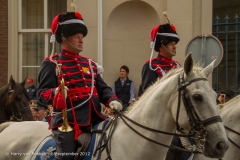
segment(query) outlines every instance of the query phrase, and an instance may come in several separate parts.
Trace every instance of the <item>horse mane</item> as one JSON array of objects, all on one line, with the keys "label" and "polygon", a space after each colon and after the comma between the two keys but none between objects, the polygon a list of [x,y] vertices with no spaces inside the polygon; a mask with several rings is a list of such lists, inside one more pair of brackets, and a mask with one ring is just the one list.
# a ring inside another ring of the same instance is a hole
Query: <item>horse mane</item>
[{"label": "horse mane", "polygon": [[24,89],[24,85],[23,87],[20,83],[15,83],[17,84],[13,87],[15,88],[11,88],[14,90],[14,94],[12,95],[14,100],[18,95],[23,94],[27,97],[28,101],[30,101],[29,95],[28,94],[25,88]]},{"label": "horse mane", "polygon": [[[145,92],[148,92],[152,90],[151,88],[154,88],[154,86],[158,85],[158,84],[163,82],[168,79],[168,78],[173,76],[177,74],[181,74],[179,73],[183,70],[182,66],[181,68],[176,68],[172,69],[165,75],[159,80],[159,79],[154,83],[150,86],[148,88]],[[196,65],[193,67],[193,71],[200,76],[203,77],[203,74],[202,76],[201,72],[203,68],[198,66],[199,65]]]},{"label": "horse mane", "polygon": [[14,90],[15,92],[15,97],[18,96],[18,95],[23,93],[27,98],[29,102],[30,100],[30,98],[28,94],[26,89],[24,88],[25,87],[20,84],[21,83],[16,83]]},{"label": "horse mane", "polygon": [[7,98],[7,94],[9,87],[8,89],[8,85],[6,85],[1,88],[0,89],[0,97],[2,97],[2,100],[0,101],[1,103],[6,102]]},{"label": "horse mane", "polygon": [[[174,75],[178,74],[184,69],[182,68],[174,68],[176,69],[172,69],[165,75],[159,80],[157,81],[160,83],[164,81],[170,77]],[[198,65],[197,63],[193,68],[193,71],[197,73],[198,75],[203,76],[201,73],[201,72],[203,68],[199,66]]]},{"label": "horse mane", "polygon": [[[14,90],[14,91],[11,96],[11,100],[9,101],[13,101],[17,96],[24,94],[26,96],[27,96],[28,101],[30,101],[30,99],[28,94],[25,88],[19,83],[15,83],[15,85],[10,89]],[[9,87],[9,84],[6,85],[1,88],[0,89],[0,97],[2,97],[1,102],[4,103],[6,102],[9,89],[10,85]]]}]

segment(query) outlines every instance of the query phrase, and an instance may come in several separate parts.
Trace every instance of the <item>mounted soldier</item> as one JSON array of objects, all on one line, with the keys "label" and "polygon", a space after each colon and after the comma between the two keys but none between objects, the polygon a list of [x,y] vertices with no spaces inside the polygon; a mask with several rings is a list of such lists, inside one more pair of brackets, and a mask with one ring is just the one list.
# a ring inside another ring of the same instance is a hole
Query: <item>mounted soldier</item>
[{"label": "mounted soldier", "polygon": [[[58,14],[52,21],[51,29],[53,34],[51,40],[54,44],[55,40],[63,47],[61,53],[55,54],[52,52],[51,56],[46,58],[41,65],[38,77],[39,85],[38,97],[39,103],[47,105],[54,105],[54,113],[49,121],[49,129],[52,129],[56,143],[57,153],[74,153],[77,148],[77,137],[83,132],[87,132],[90,126],[105,120],[105,116],[101,114],[101,103],[108,107],[117,110],[122,110],[122,105],[113,93],[111,89],[103,80],[100,75],[103,70],[96,62],[89,58],[85,57],[80,54],[83,49],[83,40],[88,32],[87,28],[84,23],[82,16],[79,12],[68,12],[66,13]],[[62,125],[66,125],[63,119],[68,121],[70,128],[74,128],[66,132],[57,128]],[[73,155],[61,155],[56,154],[56,159],[73,159]],[[61,113],[63,113],[63,118]]]},{"label": "mounted soldier", "polygon": [[[172,69],[181,67],[180,66],[178,62],[178,61],[172,59],[176,54],[176,46],[180,39],[179,38],[177,33],[176,28],[173,24],[170,23],[170,21],[167,16],[166,12],[163,12],[164,16],[166,16],[168,23],[164,24],[161,24],[153,28],[150,34],[151,44],[152,51],[151,52],[150,60],[149,60],[143,65],[142,72],[142,82],[139,88],[139,92],[138,95],[139,97],[145,92],[147,88],[157,81],[159,79],[160,79],[167,73]],[[169,150],[167,155],[166,160],[177,159],[181,160],[183,157],[182,152],[174,150]],[[173,144],[182,147],[181,143],[178,137],[174,136],[172,143]],[[153,59],[153,54],[154,50],[158,53],[157,57]]]},{"label": "mounted soldier", "polygon": [[[151,53],[150,60],[149,60],[143,65],[142,72],[142,82],[139,88],[139,91],[138,96],[140,97],[150,85],[151,85],[158,79],[159,79],[172,69],[180,67],[179,63],[171,58],[176,55],[176,46],[179,41],[179,38],[177,34],[175,26],[172,23],[171,25],[169,20],[169,22],[165,24],[161,24],[153,28],[150,34],[152,52]],[[154,50],[158,52],[158,56],[155,58],[153,58],[153,54]],[[164,11],[164,15],[166,16],[166,14]]]}]

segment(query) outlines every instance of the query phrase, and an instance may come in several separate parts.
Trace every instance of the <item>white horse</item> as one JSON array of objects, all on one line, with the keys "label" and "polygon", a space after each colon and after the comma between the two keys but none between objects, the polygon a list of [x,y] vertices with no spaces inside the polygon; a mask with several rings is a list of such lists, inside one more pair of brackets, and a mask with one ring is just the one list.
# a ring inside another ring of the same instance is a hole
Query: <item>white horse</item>
[{"label": "white horse", "polygon": [[[221,121],[211,121],[210,118],[217,120],[218,118],[217,105],[215,100],[217,95],[213,90],[206,78],[213,70],[213,63],[203,69],[201,68],[193,67],[193,62],[192,55],[190,54],[185,58],[184,67],[180,69],[176,69],[171,71],[159,81],[151,86],[134,105],[134,107],[125,115],[134,121],[142,125],[147,126],[156,130],[160,130],[171,133],[175,133],[176,127],[176,120],[186,133],[191,129],[190,124],[188,120],[188,116],[183,103],[179,103],[179,113],[178,111],[178,81],[181,74],[181,85],[180,90],[184,91],[185,95],[187,94],[193,106],[192,110],[197,114],[193,117],[199,117],[205,126],[205,130],[207,133],[206,137],[202,136],[202,140],[206,139],[206,144],[202,141],[205,149],[204,152],[205,155],[211,157],[219,158],[223,157],[225,152],[228,148],[228,141],[224,127]],[[150,131],[136,125],[128,121],[129,124],[138,132],[148,138],[146,139],[136,133],[131,129],[118,117],[116,127],[112,135],[109,146],[111,146],[111,157],[115,160],[129,159],[134,160],[153,160],[157,159],[162,160],[165,158],[168,148],[155,144],[160,143],[170,146],[173,135],[166,135]],[[31,126],[37,127],[33,129],[29,129],[29,127],[25,127],[25,124],[19,123],[14,128],[12,124],[0,134],[1,143],[0,144],[0,159],[27,159],[23,156],[10,156],[6,157],[5,153],[12,151],[15,147],[14,151],[23,153],[30,152],[31,148],[35,147],[33,144],[41,138],[35,139],[32,137],[41,135],[44,133],[49,134],[46,128],[40,125],[40,123],[32,122]],[[106,148],[101,155],[101,159],[106,159],[107,155]],[[21,144],[18,139],[28,141],[28,143]],[[207,125],[205,122],[210,120],[211,122]],[[179,118],[176,118],[177,111],[179,114]],[[147,139],[150,139],[157,143],[154,143]],[[42,131],[36,129],[36,128],[40,129],[41,126]]]},{"label": "white horse", "polygon": [[[219,113],[222,119],[225,126],[239,133],[240,134],[240,122],[239,124],[240,118],[240,95],[236,97],[224,104],[220,104],[218,107],[219,111]],[[239,148],[232,143],[230,142],[229,148],[226,152],[222,160],[240,160],[240,152]],[[236,144],[239,146],[240,146],[240,135],[239,135],[227,129],[226,130],[227,136]],[[213,160],[215,159],[205,157],[202,155],[195,155],[195,156],[194,160]]]}]

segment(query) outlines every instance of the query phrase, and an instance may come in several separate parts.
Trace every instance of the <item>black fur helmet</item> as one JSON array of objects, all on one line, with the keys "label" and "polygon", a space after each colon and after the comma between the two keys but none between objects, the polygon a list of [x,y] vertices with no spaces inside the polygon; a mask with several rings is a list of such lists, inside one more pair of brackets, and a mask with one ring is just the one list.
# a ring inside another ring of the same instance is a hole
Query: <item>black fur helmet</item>
[{"label": "black fur helmet", "polygon": [[165,45],[166,45],[171,42],[174,41],[176,42],[176,45],[178,43],[179,39],[177,35],[176,30],[174,25],[171,25],[167,23],[168,24],[159,25],[158,28],[156,36],[156,39],[154,49],[157,52],[159,52],[159,49],[162,44]]},{"label": "black fur helmet", "polygon": [[57,43],[61,43],[62,41],[62,37],[60,36],[68,37],[74,35],[78,33],[82,33],[84,37],[86,36],[88,31],[86,25],[85,27],[84,22],[82,16],[79,12],[68,12],[66,13],[57,15],[54,19],[51,26],[52,33],[55,34]]}]

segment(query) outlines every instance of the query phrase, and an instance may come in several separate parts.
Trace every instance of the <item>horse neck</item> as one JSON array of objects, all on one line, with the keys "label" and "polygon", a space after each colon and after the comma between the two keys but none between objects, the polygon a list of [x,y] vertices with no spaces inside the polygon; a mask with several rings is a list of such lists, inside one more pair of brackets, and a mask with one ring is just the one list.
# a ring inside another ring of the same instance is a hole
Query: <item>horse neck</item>
[{"label": "horse neck", "polygon": [[[173,124],[172,127],[168,127],[171,125],[165,125],[170,123],[170,122],[174,123],[173,117],[170,110],[171,106],[173,103],[172,95],[176,94],[177,79],[177,75],[173,75],[175,76],[170,77],[164,81],[155,85],[154,86],[154,87],[147,91],[147,93],[143,95],[140,99],[138,103],[133,108],[131,112],[129,112],[128,117],[144,125],[155,128],[158,127],[158,129],[167,127],[166,129],[171,131],[175,128]],[[159,121],[158,126],[156,126],[156,121]]]},{"label": "horse neck", "polygon": [[[240,106],[239,99],[240,101],[240,96],[238,96],[233,99],[224,104],[218,106],[218,110],[219,114],[222,118],[222,119],[226,121],[230,116],[232,117],[233,115],[235,120],[235,118],[239,117],[240,111]],[[236,115],[237,117],[235,117]]]},{"label": "horse neck", "polygon": [[230,101],[224,104],[223,107],[218,110],[219,111],[219,115],[220,115],[223,121],[224,125],[226,125],[226,126],[231,128],[239,132],[240,130],[239,125],[237,125],[240,119],[240,106],[239,99],[240,101],[240,96],[239,96],[237,97],[236,97]]},{"label": "horse neck", "polygon": [[0,89],[0,98],[1,96],[0,101],[0,123],[4,122],[2,121],[10,120],[10,118],[8,114],[6,113],[5,106],[7,98],[8,86],[8,85],[5,86]]},{"label": "horse neck", "polygon": [[[176,78],[172,77],[165,81],[156,85],[149,91],[143,95],[133,108],[127,115],[131,119],[145,126],[159,130],[173,133],[175,129],[175,125],[173,117],[170,110],[170,106],[173,102],[170,102],[170,98],[176,89],[177,83]],[[117,128],[112,138],[112,148],[119,148],[113,150],[113,157],[120,155],[127,155],[123,153],[127,153],[129,148],[134,148],[134,151],[132,155],[128,155],[128,157],[121,157],[121,159],[127,158],[134,159],[149,159],[159,157],[159,159],[163,159],[168,149],[159,145],[157,145],[139,136],[133,131],[126,126],[122,120],[119,120]],[[158,142],[169,146],[172,140],[172,136],[156,133],[142,128],[130,123],[130,125],[140,133],[149,138]],[[143,151],[142,147],[147,145],[147,149]],[[128,146],[126,147],[118,147],[120,146]],[[140,154],[134,154],[136,153],[142,153]]]}]

